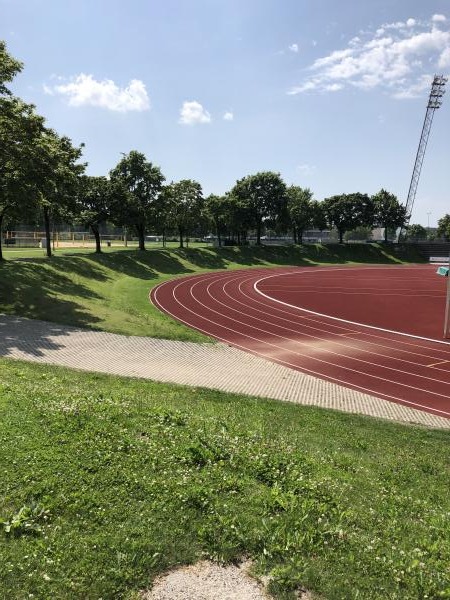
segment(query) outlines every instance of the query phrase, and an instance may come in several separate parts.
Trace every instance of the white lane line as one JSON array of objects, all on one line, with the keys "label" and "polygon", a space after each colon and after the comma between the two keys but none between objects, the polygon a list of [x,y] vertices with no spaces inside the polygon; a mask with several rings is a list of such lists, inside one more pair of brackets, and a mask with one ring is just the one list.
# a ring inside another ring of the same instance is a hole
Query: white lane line
[{"label": "white lane line", "polygon": [[[299,345],[314,350],[309,341],[303,341],[297,338],[299,333],[304,336],[321,342],[330,343],[348,349],[360,352],[360,348],[355,347],[335,340],[326,339],[302,332],[296,330],[255,316],[242,311],[240,311],[221,301],[211,294],[210,288],[217,280],[208,284],[207,288],[207,293],[211,299],[220,305],[239,314],[250,318],[262,323],[269,324],[279,331],[284,330],[294,334],[296,337],[289,337],[268,331],[241,321],[236,320],[234,321],[265,333]],[[419,378],[441,384],[445,386],[450,385],[450,381],[442,381],[442,380],[382,364],[377,363],[341,353],[325,348],[320,348],[321,352],[337,356],[351,362],[354,361],[376,367],[382,370],[387,370],[408,375],[413,378]],[[225,296],[251,310],[259,311],[235,299],[226,292],[225,287],[236,282],[232,279],[228,279],[225,283],[222,283],[222,290]],[[373,352],[362,350],[373,356],[382,356],[391,360],[397,360],[412,364],[415,368],[420,367],[425,369],[427,365],[420,365],[414,362],[381,355]],[[251,300],[251,298],[245,295],[240,288],[240,283],[239,290],[243,295]],[[312,355],[308,355],[312,359],[316,358]],[[268,314],[269,318],[274,316]],[[231,316],[226,317],[233,320]],[[196,287],[198,282],[192,288]],[[334,363],[328,363],[336,366]],[[216,311],[219,314],[224,314]]]},{"label": "white lane line", "polygon": [[[441,393],[400,382],[349,367],[293,350],[289,350],[289,352],[307,360],[318,362],[325,365],[348,371],[354,373],[413,390],[441,397],[446,399],[450,399],[450,395]],[[205,282],[199,281],[190,286],[190,294],[193,300],[200,306],[224,318],[266,335],[274,336],[283,340],[288,340],[289,338],[270,332],[237,319],[234,319],[220,312],[205,304],[194,295],[193,290],[200,284]],[[216,325],[238,334],[247,336],[245,332],[238,331],[215,321],[208,319],[199,313],[193,313],[201,318],[207,320]],[[286,352],[286,348],[277,344],[273,344],[265,339],[254,338],[253,336],[248,336],[252,339],[256,339],[258,342],[277,349]],[[403,371],[392,369],[397,372],[406,374],[412,377],[419,377],[433,381],[442,385],[450,385],[450,382],[444,382],[423,376],[419,376]],[[359,359],[347,359],[365,363],[380,368],[387,368]],[[210,284],[206,288],[207,294],[214,300],[218,301],[210,295],[209,288]],[[307,346],[308,344],[291,340],[296,343]],[[331,351],[327,351],[331,354],[340,355]]]},{"label": "white lane line", "polygon": [[[431,364],[427,365],[427,367],[434,367],[438,365],[447,363],[450,364],[450,361],[446,360],[444,360]],[[446,369],[445,371],[447,372]]]},{"label": "white lane line", "polygon": [[[292,312],[276,306],[271,302],[266,302],[255,299],[258,297],[246,295],[241,288],[241,285],[247,281],[239,283],[239,291],[247,298],[251,299],[252,302],[271,310],[272,312],[267,313],[263,310],[263,314],[271,314],[274,318],[292,323],[292,318],[301,319],[301,322],[296,322],[299,326],[326,332],[333,335],[341,336],[357,334],[364,335],[370,338],[380,339],[392,344],[386,345],[370,340],[360,340],[366,344],[377,346],[392,351],[397,349],[391,345],[393,344],[405,346],[410,346],[433,352],[433,350],[425,346],[416,343],[414,344],[400,340],[396,340],[364,331],[357,332],[351,331],[346,327],[326,322],[312,317],[308,317],[300,314],[296,311]],[[435,360],[439,360],[437,356],[432,356],[418,352],[409,351],[402,348],[401,352],[405,354],[409,354],[426,359]],[[342,335],[331,331],[330,327],[336,329],[346,331]],[[323,325],[323,329],[306,324],[305,321],[316,324]],[[279,313],[289,315],[289,319],[280,316],[273,313],[274,310]],[[448,352],[440,347],[438,351],[440,354]],[[263,301],[265,299],[260,295]],[[414,362],[405,360],[407,362]]]},{"label": "white lane line", "polygon": [[[383,358],[394,361],[402,362],[413,365],[415,367],[425,368],[428,366],[415,361],[409,360],[395,356],[383,354],[372,350],[366,349],[360,346],[354,346],[350,344],[341,342],[331,338],[323,338],[316,335],[309,334],[304,331],[300,331],[286,327],[271,320],[272,325],[288,331],[321,341],[328,342],[347,349],[354,350],[360,353],[366,353],[370,355]],[[269,312],[263,311],[238,300],[230,295],[224,288],[233,280],[229,280],[223,286],[224,292],[229,298],[245,307],[249,308],[253,311],[259,312],[274,319],[286,321],[292,324],[292,321]],[[340,338],[352,335],[360,335],[364,332],[348,332],[343,334],[339,334],[301,323],[297,323],[299,328],[316,329],[325,335],[334,336]],[[238,287],[240,294],[252,302],[256,300],[248,295],[242,290],[241,286],[253,278],[246,280],[241,280]],[[371,342],[367,342],[361,339],[361,343],[369,345],[370,344],[384,348],[391,352],[397,352],[395,346],[385,346]],[[378,365],[379,367],[410,374],[414,376],[429,378],[415,373],[411,373],[383,365]],[[411,354],[430,359],[431,357],[417,353],[413,353],[409,351],[401,350],[399,351],[405,354]],[[342,354],[343,357],[354,360],[360,360],[363,362],[368,362],[361,359],[359,359]],[[267,320],[260,319],[253,316],[256,319],[267,323]],[[447,370],[442,369],[443,372],[447,373]],[[433,381],[442,381],[433,379]]]},{"label": "white lane line", "polygon": [[[314,311],[301,307],[290,304],[272,297],[266,294],[257,288],[259,283],[268,279],[278,277],[287,274],[275,274],[266,276],[259,279],[254,283],[254,291],[270,300],[291,308],[303,311],[320,317],[324,317],[344,323],[350,324],[363,327],[374,330],[398,335],[430,342],[442,344],[446,346],[450,346],[450,342],[446,342],[442,340],[435,340],[435,339],[397,331],[369,325],[362,323],[336,317]],[[335,269],[338,270],[345,270],[343,269]],[[292,272],[294,275],[296,272]]]},{"label": "white lane line", "polygon": [[[332,376],[326,376],[308,368],[304,367],[300,369],[297,365],[281,359],[275,358],[271,358],[272,361],[295,370],[307,373],[313,376],[330,381],[349,388],[358,390],[373,396],[394,401],[428,411],[450,417],[450,412],[439,409],[392,395],[372,390],[356,384],[353,384]],[[208,330],[201,327],[192,325],[192,323],[178,316],[163,306],[158,299],[157,294],[160,288],[166,284],[162,284],[154,289],[154,299],[158,307],[176,320],[196,329],[225,343],[229,344],[267,360],[269,359],[266,354],[256,351],[236,342],[232,342],[228,339],[216,334],[213,334]],[[175,289],[182,284],[178,284],[172,291],[172,296],[175,302],[185,310],[200,318],[210,322],[225,330],[232,331],[238,334],[254,341],[260,342],[261,341],[246,334],[236,332],[230,328],[216,323],[200,315],[189,308],[178,300],[175,294]]]}]

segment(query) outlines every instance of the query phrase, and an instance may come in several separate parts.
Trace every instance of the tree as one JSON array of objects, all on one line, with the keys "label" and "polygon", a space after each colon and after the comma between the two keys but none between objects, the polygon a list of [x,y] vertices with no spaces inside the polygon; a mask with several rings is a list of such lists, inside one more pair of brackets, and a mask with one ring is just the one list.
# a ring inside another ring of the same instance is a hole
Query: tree
[{"label": "tree", "polygon": [[21,72],[24,64],[12,57],[7,51],[5,42],[0,39],[0,95],[5,95],[12,96],[11,91],[7,88],[5,84],[11,82],[17,74]]},{"label": "tree", "polygon": [[68,137],[60,137],[51,129],[45,127],[45,120],[36,114],[33,105],[26,104],[13,96],[5,84],[13,79],[14,75],[21,70],[22,65],[7,53],[4,43],[0,41],[0,230],[6,213],[25,215],[40,206],[43,210],[47,243],[47,255],[51,257],[50,236],[50,214],[63,213],[73,199],[78,178],[85,166],[77,163],[81,155],[81,148],[74,148]]},{"label": "tree", "polygon": [[316,200],[311,201],[311,215],[312,227],[319,230],[321,232],[327,228],[327,221],[323,203]]},{"label": "tree", "polygon": [[294,231],[294,242],[302,245],[303,231],[312,225],[313,211],[311,202],[313,194],[309,188],[304,189],[298,186],[293,185],[287,188],[287,208]]},{"label": "tree", "polygon": [[51,253],[50,223],[52,219],[71,219],[76,211],[76,203],[80,178],[84,171],[85,165],[78,162],[82,153],[82,147],[73,146],[71,140],[65,136],[60,136],[52,129],[44,128],[37,140],[33,162],[34,187],[39,199],[39,204],[43,211],[44,225],[46,236],[46,253],[49,258]]},{"label": "tree", "polygon": [[158,197],[165,179],[161,172],[160,168],[147,161],[145,155],[136,151],[131,151],[128,155],[124,155],[115,168],[110,171],[110,178],[113,184],[117,184],[116,189],[122,189],[122,194],[117,196],[112,208],[112,219],[119,225],[133,227],[138,236],[140,250],[145,250],[145,236],[148,225],[155,224],[156,218]]},{"label": "tree", "polygon": [[219,248],[221,245],[221,236],[226,230],[227,221],[229,216],[229,210],[225,197],[212,194],[205,199],[205,205],[204,207],[207,218],[213,223],[218,240]]},{"label": "tree", "polygon": [[247,207],[251,218],[251,226],[256,229],[257,239],[257,244],[261,244],[261,234],[264,221],[276,222],[285,212],[287,200],[286,193],[286,186],[279,174],[272,172],[260,172],[237,181],[231,192],[232,196],[238,199],[243,205]]},{"label": "tree", "polygon": [[171,221],[178,231],[179,237],[180,248],[184,248],[184,239],[190,230],[199,220],[203,206],[202,186],[197,182],[192,180],[182,180],[176,183],[173,183],[169,186],[171,199],[170,201],[171,207]]},{"label": "tree", "polygon": [[372,227],[359,226],[354,229],[346,232],[344,235],[344,241],[366,241],[372,239]]},{"label": "tree", "polygon": [[90,227],[94,235],[96,244],[96,253],[101,253],[100,231],[99,227],[102,222],[106,221],[109,215],[109,204],[112,192],[112,187],[106,177],[83,176],[80,182],[78,198],[78,218],[83,225]]},{"label": "tree", "polygon": [[400,204],[396,196],[382,189],[372,197],[372,199],[374,206],[374,222],[379,226],[384,228],[384,238],[387,243],[388,240],[388,231],[394,229],[404,227],[407,223],[408,219],[407,217],[406,206]]},{"label": "tree", "polygon": [[405,236],[407,240],[416,241],[423,240],[427,240],[427,231],[422,225],[418,224],[412,224],[407,226],[406,230],[406,234]]},{"label": "tree", "polygon": [[228,237],[236,241],[239,246],[246,241],[249,230],[252,226],[253,221],[250,209],[247,203],[243,200],[237,197],[231,192],[227,192],[223,198],[223,206],[226,232]]},{"label": "tree", "polygon": [[450,214],[445,214],[438,222],[438,228],[437,233],[438,237],[443,237],[446,241],[450,241]]},{"label": "tree", "polygon": [[22,64],[7,53],[5,43],[0,41],[0,260],[3,259],[1,243],[3,222],[6,217],[23,216],[32,209],[36,197],[32,187],[33,181],[32,159],[35,153],[36,139],[40,136],[45,120],[34,113],[34,106],[26,104],[19,99],[13,96],[5,84],[13,79],[16,74],[22,70]]},{"label": "tree", "polygon": [[345,232],[356,228],[360,226],[372,226],[373,222],[373,204],[370,198],[366,194],[356,193],[351,194],[344,194],[328,198],[323,201],[323,206],[329,225],[336,227],[339,235],[339,241],[343,244],[343,237]]},{"label": "tree", "polygon": [[173,216],[173,205],[174,199],[171,184],[167,185],[162,185],[161,190],[154,204],[154,215],[157,233],[162,234],[163,246],[164,248],[166,244],[166,236],[167,230],[173,226],[172,220]]},{"label": "tree", "polygon": [[[34,188],[34,178],[33,157],[35,153],[36,143],[41,133],[43,126],[43,119],[35,114],[32,106],[25,104],[17,98],[10,98],[0,97],[0,231],[1,232],[5,216],[22,216],[22,218],[36,206],[36,192]],[[2,259],[1,236],[0,232],[0,260]]]}]

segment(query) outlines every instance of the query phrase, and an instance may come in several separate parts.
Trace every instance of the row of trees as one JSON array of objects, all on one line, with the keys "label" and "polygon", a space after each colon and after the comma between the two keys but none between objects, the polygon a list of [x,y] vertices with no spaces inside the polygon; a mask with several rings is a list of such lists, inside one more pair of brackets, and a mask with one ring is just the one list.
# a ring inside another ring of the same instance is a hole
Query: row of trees
[{"label": "row of trees", "polygon": [[288,187],[277,172],[262,172],[239,179],[231,190],[223,196],[211,195],[205,198],[200,184],[192,179],[167,184],[160,168],[147,160],[144,154],[134,150],[123,157],[107,176],[96,177],[85,175],[85,164],[81,162],[82,146],[76,148],[70,140],[47,127],[43,118],[36,114],[35,107],[13,96],[7,85],[23,66],[7,53],[5,45],[0,42],[0,231],[6,219],[33,222],[42,216],[45,226],[47,256],[51,255],[50,231],[52,222],[79,223],[91,228],[96,240],[96,251],[101,252],[100,225],[107,221],[134,231],[138,239],[140,249],[145,251],[145,237],[148,232],[165,236],[176,231],[182,247],[186,238],[193,234],[202,234],[214,229],[220,245],[225,238],[231,238],[238,243],[245,243],[250,231],[256,234],[256,243],[260,244],[264,229],[269,228],[279,233],[292,232],[295,243],[302,243],[304,230],[336,228],[341,244],[346,232],[361,228],[384,227],[386,241],[388,231],[404,226],[407,221],[406,210],[392,193],[382,190],[372,197],[361,193],[335,195],[322,201],[314,200],[311,190],[292,185]]}]

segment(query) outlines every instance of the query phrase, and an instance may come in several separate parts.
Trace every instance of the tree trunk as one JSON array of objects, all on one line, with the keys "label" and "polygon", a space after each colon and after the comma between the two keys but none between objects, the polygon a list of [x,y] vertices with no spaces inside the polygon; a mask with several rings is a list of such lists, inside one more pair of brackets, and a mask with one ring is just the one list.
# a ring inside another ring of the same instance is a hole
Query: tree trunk
[{"label": "tree trunk", "polygon": [[49,213],[48,208],[47,206],[44,206],[43,211],[44,219],[44,223],[46,238],[46,256],[48,257],[52,257],[51,246],[50,221]]},{"label": "tree trunk", "polygon": [[165,229],[164,227],[162,234],[162,243],[164,249],[166,246],[166,236]]},{"label": "tree trunk", "polygon": [[180,226],[179,229],[179,248],[184,248],[183,234],[183,230]]},{"label": "tree trunk", "polygon": [[387,244],[388,240],[388,228],[389,227],[385,226],[384,231],[384,240]]},{"label": "tree trunk", "polygon": [[297,230],[295,226],[293,228],[293,236],[294,244],[297,244],[298,243]]},{"label": "tree trunk", "polygon": [[3,210],[0,214],[0,261],[4,260],[3,259],[2,244],[2,225],[4,216],[4,212]]},{"label": "tree trunk", "polygon": [[261,245],[261,230],[262,226],[261,221],[258,220],[257,225],[257,238],[256,243],[257,245]]},{"label": "tree trunk", "polygon": [[99,228],[95,225],[91,225],[91,228],[93,232],[95,238],[96,248],[95,252],[97,253],[101,253],[102,252],[101,247],[100,237]]},{"label": "tree trunk", "polygon": [[303,230],[299,230],[297,234],[298,244],[303,244]]},{"label": "tree trunk", "polygon": [[337,230],[339,231],[339,243],[342,244],[343,242],[343,237],[344,231],[340,230]]},{"label": "tree trunk", "polygon": [[221,246],[221,235],[219,226],[217,226],[216,231],[217,229],[218,245],[220,248]]},{"label": "tree trunk", "polygon": [[139,249],[140,251],[144,251],[146,250],[145,245],[145,228],[141,225],[137,227],[137,228]]}]

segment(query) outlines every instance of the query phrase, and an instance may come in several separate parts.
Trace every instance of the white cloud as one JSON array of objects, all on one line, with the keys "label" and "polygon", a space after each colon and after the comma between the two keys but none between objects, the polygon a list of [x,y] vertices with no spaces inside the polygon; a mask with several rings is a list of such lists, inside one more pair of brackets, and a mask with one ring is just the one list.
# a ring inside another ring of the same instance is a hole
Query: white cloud
[{"label": "white cloud", "polygon": [[226,111],[223,116],[223,120],[229,121],[233,121],[234,120],[234,116],[233,112],[229,111]]},{"label": "white cloud", "polygon": [[182,106],[180,110],[180,116],[179,123],[183,124],[190,125],[201,123],[211,123],[211,117],[209,113],[203,107],[199,102],[195,101],[185,101]]},{"label": "white cloud", "polygon": [[309,74],[297,85],[292,87],[287,93],[293,95],[310,91],[334,92],[349,86],[367,90],[378,88],[384,89],[397,98],[410,98],[423,92],[430,82],[430,73],[437,69],[445,69],[450,67],[450,27],[438,27],[434,24],[438,21],[442,23],[447,19],[442,15],[435,15],[427,22],[419,22],[412,18],[402,21],[384,24],[373,32],[361,32],[349,41],[347,47],[335,50],[326,56],[316,59],[309,68]]},{"label": "white cloud", "polygon": [[51,86],[44,85],[44,91],[49,94],[59,94],[68,98],[68,104],[75,107],[86,106],[94,106],[120,112],[135,111],[142,111],[150,109],[150,100],[146,90],[145,84],[140,80],[134,79],[130,81],[127,87],[121,88],[112,81],[107,79],[100,81],[95,80],[93,76],[81,73],[73,78],[67,83],[63,83]]},{"label": "white cloud", "polygon": [[301,164],[296,167],[296,171],[297,171],[306,176],[312,174],[316,169],[317,168],[313,165],[305,164]]},{"label": "white cloud", "polygon": [[410,85],[403,88],[395,92],[393,95],[395,98],[400,99],[414,98],[422,95],[424,91],[430,88],[432,80],[432,77],[428,75],[422,75],[419,79]]},{"label": "white cloud", "polygon": [[295,53],[298,53],[299,49],[299,47],[297,43],[294,43],[289,46],[289,50]]},{"label": "white cloud", "polygon": [[442,53],[439,58],[438,65],[440,69],[450,69],[450,49],[448,46]]},{"label": "white cloud", "polygon": [[434,16],[433,14],[432,21],[435,23],[440,22],[444,22],[447,20],[445,16],[441,14],[435,14]]},{"label": "white cloud", "polygon": [[316,89],[316,83],[312,80],[308,80],[310,81],[307,81],[303,84],[299,86],[295,86],[288,91],[287,94],[290,95],[296,95],[296,94]]},{"label": "white cloud", "polygon": [[329,84],[325,85],[324,89],[327,91],[338,91],[342,89],[343,87],[343,85],[338,83],[332,83],[334,84]]}]

